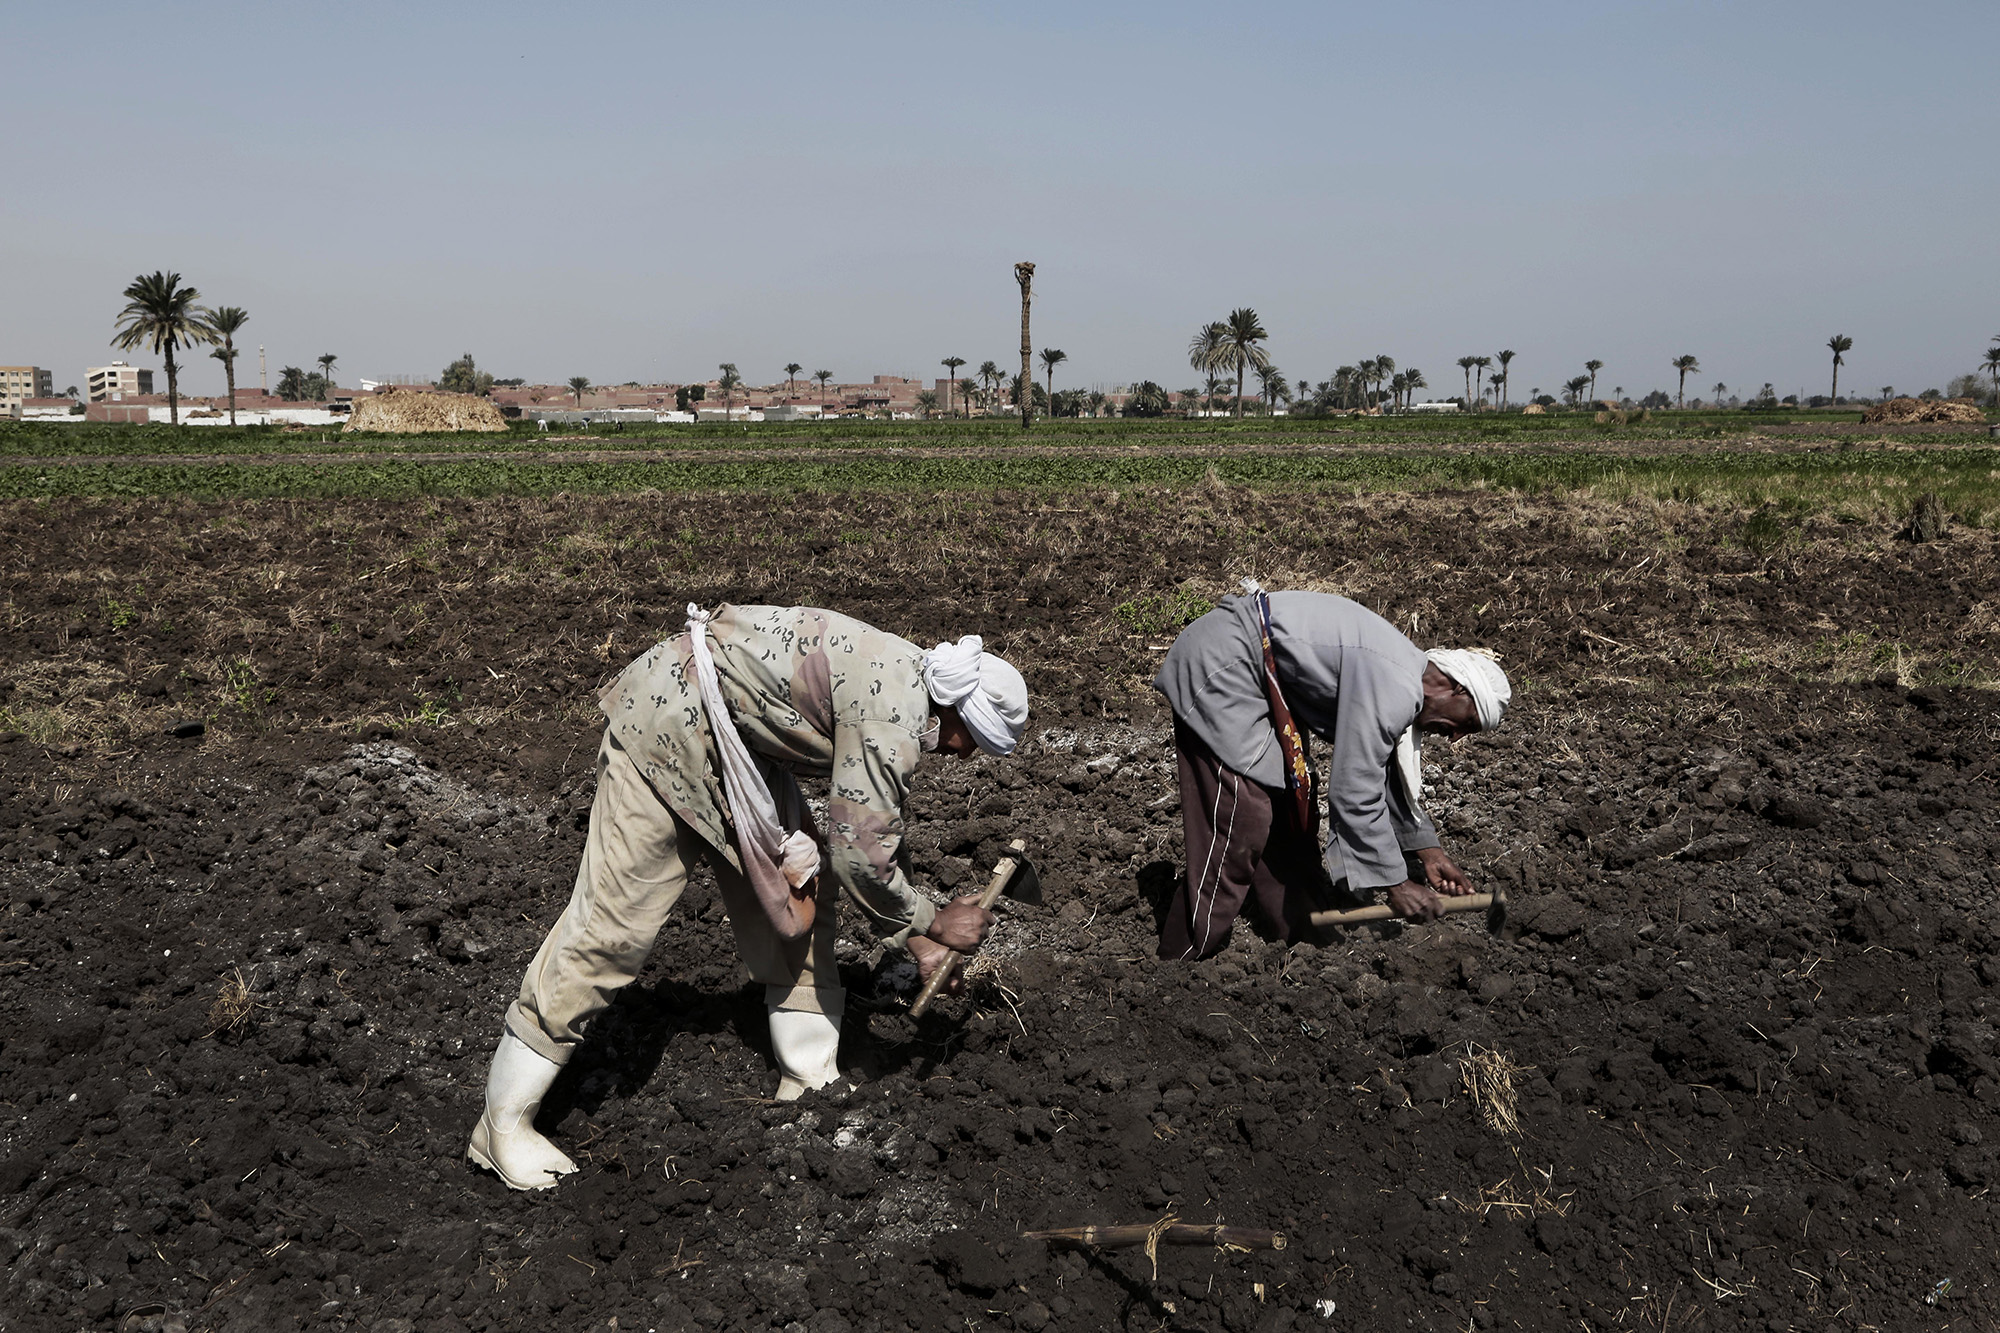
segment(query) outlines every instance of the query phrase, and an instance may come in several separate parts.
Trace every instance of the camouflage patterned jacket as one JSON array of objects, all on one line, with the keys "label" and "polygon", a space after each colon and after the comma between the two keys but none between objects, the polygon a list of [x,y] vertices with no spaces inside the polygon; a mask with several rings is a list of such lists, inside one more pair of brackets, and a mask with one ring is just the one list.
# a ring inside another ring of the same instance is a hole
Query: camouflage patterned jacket
[{"label": "camouflage patterned jacket", "polygon": [[[936,906],[912,886],[897,860],[904,833],[903,803],[933,720],[922,676],[922,648],[839,613],[803,607],[725,605],[716,608],[708,629],[722,695],[751,753],[803,773],[831,777],[824,862],[838,884],[894,945],[929,928]],[[740,857],[733,843],[715,744],[701,701],[685,631],[654,645],[599,694],[614,735],[664,801],[740,872]]]}]

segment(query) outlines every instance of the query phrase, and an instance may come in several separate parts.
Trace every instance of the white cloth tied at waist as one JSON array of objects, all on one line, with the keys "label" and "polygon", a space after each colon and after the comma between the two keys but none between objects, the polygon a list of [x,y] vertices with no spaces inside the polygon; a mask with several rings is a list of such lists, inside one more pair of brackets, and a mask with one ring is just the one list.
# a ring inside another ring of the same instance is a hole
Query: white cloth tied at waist
[{"label": "white cloth tied at waist", "polygon": [[807,829],[809,821],[802,792],[789,770],[771,765],[779,787],[775,797],[767,780],[766,767],[747,747],[720,692],[719,679],[708,641],[709,613],[692,603],[687,605],[687,629],[700,695],[710,722],[722,768],[723,788],[745,873],[776,928],[788,938],[796,938],[812,926],[814,897],[795,893],[814,879],[821,865],[819,844]]}]

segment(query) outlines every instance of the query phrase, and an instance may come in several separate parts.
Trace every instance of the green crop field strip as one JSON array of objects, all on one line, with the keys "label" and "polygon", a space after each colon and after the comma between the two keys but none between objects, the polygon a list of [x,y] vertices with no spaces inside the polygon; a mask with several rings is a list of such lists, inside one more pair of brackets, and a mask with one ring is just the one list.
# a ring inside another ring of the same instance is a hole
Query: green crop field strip
[{"label": "green crop field strip", "polygon": [[1009,419],[913,421],[837,420],[815,423],[633,423],[542,431],[518,422],[506,434],[416,435],[349,434],[335,427],[289,431],[268,427],[0,423],[0,459],[25,458],[191,455],[502,453],[520,451],[811,449],[954,448],[1008,449],[1020,446],[1122,446],[1136,443],[1149,448],[1205,448],[1248,445],[1275,446],[1405,447],[1634,439],[1714,441],[1778,430],[1802,440],[1858,425],[1858,412],[1689,412],[1623,425],[1598,425],[1589,414],[1463,416],[1459,417],[1180,419],[1132,420],[1042,419],[1027,433]]},{"label": "green crop field strip", "polygon": [[352,437],[329,432],[321,439],[256,430],[13,425],[0,430],[0,499],[162,497],[211,499],[476,497],[695,491],[1056,490],[1090,487],[1182,487],[1210,482],[1333,493],[1458,490],[1655,498],[1753,507],[1779,504],[1878,517],[1902,514],[1918,494],[1934,491],[1961,523],[2000,522],[2000,455],[1977,428],[1890,439],[1855,433],[1850,414],[1828,413],[1809,425],[1788,416],[1782,441],[1746,428],[1744,413],[1692,414],[1666,422],[1602,428],[1583,415],[1452,420],[1056,421],[1024,433],[1009,422],[839,422],[814,425],[682,426],[553,442],[519,429],[503,436]]}]

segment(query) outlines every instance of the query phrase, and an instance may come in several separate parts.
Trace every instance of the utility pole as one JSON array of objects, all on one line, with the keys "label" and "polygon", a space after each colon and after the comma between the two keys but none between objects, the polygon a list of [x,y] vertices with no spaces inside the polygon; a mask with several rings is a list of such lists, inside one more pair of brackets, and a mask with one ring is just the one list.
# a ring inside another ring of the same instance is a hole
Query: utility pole
[{"label": "utility pole", "polygon": [[264,346],[259,344],[260,390],[263,394],[268,395],[268,378]]},{"label": "utility pole", "polygon": [[1032,342],[1030,330],[1031,288],[1035,264],[1024,261],[1016,264],[1014,270],[1021,293],[1021,403],[1022,423],[1024,430],[1032,427]]}]

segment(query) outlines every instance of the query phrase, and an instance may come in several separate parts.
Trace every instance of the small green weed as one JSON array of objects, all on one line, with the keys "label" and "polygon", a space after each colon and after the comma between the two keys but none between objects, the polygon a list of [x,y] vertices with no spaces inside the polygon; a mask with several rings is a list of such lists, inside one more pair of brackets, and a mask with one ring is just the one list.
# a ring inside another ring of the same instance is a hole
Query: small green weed
[{"label": "small green weed", "polygon": [[1793,497],[1780,501],[1761,504],[1742,526],[1738,537],[1745,548],[1757,555],[1766,555],[1803,541],[1803,519],[1807,507]]},{"label": "small green weed", "polygon": [[1170,592],[1144,594],[1121,604],[1114,610],[1117,616],[1133,633],[1149,637],[1176,632],[1215,607],[1212,601],[1184,588],[1177,588]]},{"label": "small green weed", "polygon": [[135,623],[140,618],[135,606],[107,594],[105,598],[105,607],[106,617],[112,629],[122,630]]},{"label": "small green weed", "polygon": [[260,717],[264,708],[276,698],[277,690],[265,686],[258,679],[254,665],[246,659],[236,659],[227,665],[224,673],[223,692],[233,706],[247,717]]}]

